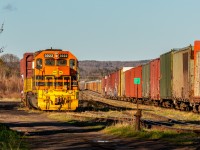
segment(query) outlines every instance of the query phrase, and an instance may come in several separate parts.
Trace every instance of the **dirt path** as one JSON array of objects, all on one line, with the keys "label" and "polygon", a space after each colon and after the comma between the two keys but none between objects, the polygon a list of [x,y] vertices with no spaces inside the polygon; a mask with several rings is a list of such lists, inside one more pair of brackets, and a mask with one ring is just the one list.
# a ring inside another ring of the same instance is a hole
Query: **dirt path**
[{"label": "dirt path", "polygon": [[112,150],[125,150],[132,149],[136,150],[138,149],[147,150],[156,149],[154,150],[167,149],[178,149],[182,150],[193,149],[198,149],[198,145],[191,147],[183,147],[161,141],[153,140],[143,141],[145,140],[125,139],[121,138],[107,135],[103,135],[99,128],[94,128],[91,126],[76,127],[64,122],[57,121],[46,117],[46,113],[42,113],[28,112],[21,110],[17,110],[18,105],[19,107],[19,102],[4,102],[0,101],[0,122],[8,125],[11,129],[26,133],[27,138],[23,139],[29,143],[29,148],[32,149],[59,150],[63,149],[80,150],[84,150],[88,149],[93,150],[107,149]]}]

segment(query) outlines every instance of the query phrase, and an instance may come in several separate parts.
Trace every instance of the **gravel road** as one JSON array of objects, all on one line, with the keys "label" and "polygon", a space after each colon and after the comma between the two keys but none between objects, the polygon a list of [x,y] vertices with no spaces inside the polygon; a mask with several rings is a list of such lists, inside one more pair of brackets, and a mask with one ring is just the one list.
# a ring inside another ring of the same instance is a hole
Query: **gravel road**
[{"label": "gravel road", "polygon": [[103,149],[114,150],[126,150],[130,149],[139,150],[139,149],[144,150],[152,150],[150,149],[159,150],[163,149],[167,150],[176,149],[176,150],[199,149],[198,145],[184,147],[169,143],[158,140],[139,140],[128,138],[122,138],[108,135],[104,135],[98,128],[94,128],[91,126],[84,126],[80,127],[74,126],[68,123],[55,120],[47,117],[47,113],[43,112],[42,113],[20,110],[18,108],[20,103],[16,101],[0,101],[0,122],[5,124],[12,129],[17,131],[22,132],[26,135],[25,141],[28,142],[29,149],[46,150],[59,150],[63,149],[78,150],[99,150]]}]

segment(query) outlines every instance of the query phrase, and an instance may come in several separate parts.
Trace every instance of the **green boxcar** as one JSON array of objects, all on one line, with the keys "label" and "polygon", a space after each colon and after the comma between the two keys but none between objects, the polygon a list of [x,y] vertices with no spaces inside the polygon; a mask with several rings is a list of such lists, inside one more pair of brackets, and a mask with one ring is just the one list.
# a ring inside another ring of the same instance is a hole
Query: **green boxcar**
[{"label": "green boxcar", "polygon": [[149,98],[150,96],[150,64],[148,63],[142,66],[142,81],[143,79],[142,84],[142,94],[143,98]]},{"label": "green boxcar", "polygon": [[173,63],[171,62],[173,61],[172,57],[174,50],[171,50],[171,51],[161,55],[160,58],[160,98],[163,99],[172,99],[172,79],[173,75],[172,68]]}]

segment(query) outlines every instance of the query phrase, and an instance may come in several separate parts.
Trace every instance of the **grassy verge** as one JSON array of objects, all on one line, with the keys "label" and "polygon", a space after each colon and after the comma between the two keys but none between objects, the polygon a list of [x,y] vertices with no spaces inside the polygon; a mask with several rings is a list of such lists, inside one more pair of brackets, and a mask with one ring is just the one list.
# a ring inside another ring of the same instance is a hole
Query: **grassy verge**
[{"label": "grassy verge", "polygon": [[23,138],[20,134],[15,131],[10,130],[9,128],[5,126],[0,124],[0,149],[3,150],[14,150],[12,149],[16,150],[23,149],[28,149],[26,143],[22,141],[23,139]]},{"label": "grassy verge", "polygon": [[122,123],[120,124],[114,124],[116,125],[109,126],[106,128],[105,128],[103,132],[109,134],[125,137],[132,137],[140,139],[144,139],[155,140],[155,139],[159,140],[163,140],[176,143],[177,144],[193,144],[199,141],[200,136],[194,133],[176,133],[178,132],[168,130],[164,131],[155,130],[143,129],[140,132],[136,131],[135,130],[133,125],[131,125]]},{"label": "grassy verge", "polygon": [[[99,130],[104,129],[102,132],[108,134],[114,135],[122,137],[130,137],[142,139],[157,140],[164,140],[169,142],[173,142],[177,144],[183,144],[187,145],[194,144],[198,142],[199,142],[200,136],[194,133],[178,133],[174,131],[166,130],[163,131],[150,129],[142,129],[142,131],[138,132],[135,131],[134,126],[133,124],[123,123],[114,124],[114,125],[99,123],[95,122],[92,118],[85,118],[80,117],[80,118],[69,115],[72,113],[49,113],[47,116],[50,118],[62,121],[64,121],[70,124],[77,126],[95,128],[99,128]],[[108,116],[112,116],[113,112],[108,112],[106,113]],[[95,112],[93,115],[90,111],[90,116],[95,116]],[[88,116],[88,114],[86,113],[82,113],[83,117],[84,115]]]}]

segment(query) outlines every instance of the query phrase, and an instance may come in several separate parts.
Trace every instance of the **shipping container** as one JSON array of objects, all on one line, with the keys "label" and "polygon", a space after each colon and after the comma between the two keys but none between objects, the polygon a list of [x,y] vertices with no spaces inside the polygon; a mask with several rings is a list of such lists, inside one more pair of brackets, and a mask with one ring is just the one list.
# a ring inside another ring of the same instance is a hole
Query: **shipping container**
[{"label": "shipping container", "polygon": [[[126,90],[125,88],[126,94],[126,96],[129,97],[138,98],[142,98],[142,83],[141,85],[142,81],[142,66],[138,66],[136,67],[131,69],[125,72],[125,82],[126,86],[125,84]],[[140,82],[140,84],[134,84],[134,80],[135,78],[139,78]]]},{"label": "shipping container", "polygon": [[133,68],[134,67],[123,67],[120,71],[121,74],[120,79],[120,95],[121,97],[125,97],[126,93],[125,92],[125,72]]},{"label": "shipping container", "polygon": [[111,80],[110,84],[111,82],[110,87],[110,96],[116,96],[117,94],[117,89],[115,84],[116,80],[116,73],[112,73],[110,76]]},{"label": "shipping container", "polygon": [[174,52],[174,50],[171,50],[171,51],[161,55],[160,58],[160,95],[161,99],[172,99],[172,76],[173,78],[172,67],[173,63],[172,56]]},{"label": "shipping container", "polygon": [[194,44],[194,102],[200,103],[200,41],[195,41]]},{"label": "shipping container", "polygon": [[108,74],[106,89],[107,87],[108,92],[107,90],[107,94],[108,96],[112,96],[117,97],[119,92],[118,92],[120,87],[120,83],[119,85],[120,79],[120,72],[119,70],[115,72],[110,74],[109,76]]},{"label": "shipping container", "polygon": [[101,93],[101,87],[102,89],[101,84],[101,80],[96,80],[94,81],[89,81],[85,83],[86,87],[86,89],[96,92]]},{"label": "shipping container", "polygon": [[101,89],[101,80],[97,80],[93,83],[95,83],[95,88],[96,90],[95,91],[99,93],[100,93]]},{"label": "shipping container", "polygon": [[174,99],[180,100],[189,101],[190,97],[194,96],[193,95],[193,75],[194,77],[193,68],[193,60],[194,62],[193,53],[193,47],[191,46],[186,47],[181,49],[179,49],[173,53],[173,69],[172,71],[173,75],[172,94]]},{"label": "shipping container", "polygon": [[150,62],[150,98],[153,100],[160,100],[160,58],[156,58],[158,59],[155,59],[151,61]]},{"label": "shipping container", "polygon": [[132,82],[133,84],[133,80],[131,83],[131,72],[134,68],[131,69],[125,72],[125,96],[127,97],[131,97],[131,93],[130,90],[131,92],[130,85]]},{"label": "shipping container", "polygon": [[102,85],[101,80],[98,80],[97,83],[97,91],[98,93],[102,93],[102,89],[101,91],[102,88]]},{"label": "shipping container", "polygon": [[145,98],[150,98],[150,64],[148,63],[144,65],[142,65],[142,97]]},{"label": "shipping container", "polygon": [[104,95],[106,95],[106,90],[107,92],[106,88],[106,84],[107,76],[106,76],[102,78],[101,81],[101,86],[102,90],[101,88],[101,93]]},{"label": "shipping container", "polygon": [[110,86],[111,82],[110,84],[111,80],[110,74],[107,76],[106,83],[105,87],[107,96],[110,96],[111,91]]},{"label": "shipping container", "polygon": [[133,87],[131,91],[133,92],[132,95],[133,93],[133,97],[142,98],[142,81],[143,83],[142,78],[142,66],[138,66],[134,68],[134,73],[132,83],[135,78],[139,78],[140,79],[140,83],[138,84],[132,84],[133,86],[131,87]]},{"label": "shipping container", "polygon": [[85,81],[80,81],[78,85],[79,85],[79,90],[85,90],[85,83],[86,85]]},{"label": "shipping container", "polygon": [[108,96],[112,96],[113,91],[112,90],[112,78],[111,74],[109,74],[107,82],[108,82],[107,87],[108,90],[107,94]]}]

